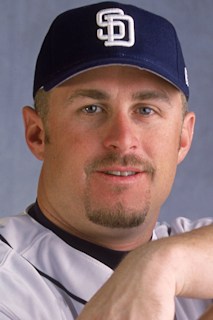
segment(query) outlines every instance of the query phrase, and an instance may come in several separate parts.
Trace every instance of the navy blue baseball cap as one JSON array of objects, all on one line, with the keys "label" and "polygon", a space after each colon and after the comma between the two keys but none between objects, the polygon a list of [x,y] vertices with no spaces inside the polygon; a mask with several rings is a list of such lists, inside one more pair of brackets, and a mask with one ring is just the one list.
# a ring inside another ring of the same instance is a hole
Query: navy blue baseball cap
[{"label": "navy blue baseball cap", "polygon": [[73,9],[60,14],[53,22],[44,40],[37,60],[34,81],[33,96],[35,96],[37,91],[41,88],[48,91],[62,83],[71,77],[90,69],[102,66],[114,65],[121,65],[134,66],[151,72],[165,79],[183,92],[188,100],[189,91],[187,72],[180,44],[175,30],[172,24],[165,19],[157,15],[131,5],[122,4],[117,2],[103,2]]}]

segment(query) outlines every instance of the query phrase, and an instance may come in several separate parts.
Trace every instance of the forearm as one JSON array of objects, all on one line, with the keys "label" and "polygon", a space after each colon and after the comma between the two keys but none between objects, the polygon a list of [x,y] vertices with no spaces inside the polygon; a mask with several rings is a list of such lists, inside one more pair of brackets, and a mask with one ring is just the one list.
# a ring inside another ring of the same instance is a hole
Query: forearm
[{"label": "forearm", "polygon": [[107,320],[111,319],[122,320],[128,319],[153,320],[169,320],[174,318],[174,296],[180,296],[202,298],[213,298],[213,278],[212,274],[213,266],[213,224],[191,232],[154,241],[140,247],[129,254],[118,267],[112,276],[87,305],[78,319],[81,320]]},{"label": "forearm", "polygon": [[[130,253],[117,268],[111,277],[89,302],[84,309],[77,320],[109,320],[113,319],[120,320],[153,320],[172,320],[174,316],[174,302],[175,280],[171,281],[164,280],[164,271],[163,264],[159,264],[157,269],[155,264],[159,262],[162,253],[156,248],[160,245],[157,240],[139,248]],[[166,251],[162,254],[167,256]],[[170,275],[175,279],[173,274]]]},{"label": "forearm", "polygon": [[139,285],[142,286],[142,282],[146,286],[150,287],[153,286],[157,292],[162,292],[162,285],[165,291],[166,285],[168,285],[168,294],[174,294],[174,296],[178,296],[205,299],[213,299],[213,224],[192,231],[154,241],[147,244],[137,249],[131,253],[127,259],[137,261],[137,265],[133,270],[138,273]]},{"label": "forearm", "polygon": [[175,253],[175,255],[171,261],[174,269],[176,285],[175,295],[206,299],[213,298],[213,224],[199,229],[176,236],[170,238],[168,244]]}]

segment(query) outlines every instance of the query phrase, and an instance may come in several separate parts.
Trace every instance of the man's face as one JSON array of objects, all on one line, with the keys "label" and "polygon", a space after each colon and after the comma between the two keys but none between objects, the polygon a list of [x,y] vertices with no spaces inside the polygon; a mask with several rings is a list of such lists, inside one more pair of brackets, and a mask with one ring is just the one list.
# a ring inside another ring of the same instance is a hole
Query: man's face
[{"label": "man's face", "polygon": [[181,161],[187,152],[191,139],[191,133],[194,121],[194,117],[187,116],[183,121],[183,106],[180,92],[167,82],[152,74],[135,68],[127,67],[112,66],[98,68],[81,74],[71,79],[50,92],[49,101],[49,111],[46,125],[50,141],[44,145],[43,166],[39,186],[38,199],[43,210],[62,226],[68,230],[73,228],[78,234],[87,234],[105,230],[138,230],[155,224],[161,206],[169,194],[174,178],[177,164]]}]

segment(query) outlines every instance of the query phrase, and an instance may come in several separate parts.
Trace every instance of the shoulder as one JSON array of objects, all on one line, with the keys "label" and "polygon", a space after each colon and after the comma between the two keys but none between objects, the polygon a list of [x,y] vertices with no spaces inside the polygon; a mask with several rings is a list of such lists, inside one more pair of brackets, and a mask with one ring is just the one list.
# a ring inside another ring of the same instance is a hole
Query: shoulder
[{"label": "shoulder", "polygon": [[199,219],[195,220],[191,220],[185,217],[178,217],[170,224],[163,222],[162,223],[158,222],[153,232],[153,240],[154,240],[173,235],[191,231],[198,228],[212,224],[213,224],[213,218],[209,217]]},{"label": "shoulder", "polygon": [[[14,250],[5,243],[0,240],[0,283],[4,290],[0,290],[0,313],[6,315],[11,319],[26,319],[30,315],[34,315],[33,319],[43,319],[48,318],[48,314],[44,315],[46,311],[44,305],[50,302],[52,294],[48,286],[46,286],[34,268]],[[57,310],[54,311],[58,314]]]},{"label": "shoulder", "polygon": [[[3,281],[5,294],[0,289],[0,320],[1,318],[1,302],[3,301],[7,308],[20,315],[19,319],[26,320],[30,318],[37,320],[50,319],[73,319],[82,309],[84,305],[83,301],[88,301],[110,276],[113,272],[109,267],[84,253],[70,246],[51,231],[38,223],[28,215],[23,215],[9,218],[0,229],[0,233],[8,241],[8,245],[0,240],[0,288]],[[17,301],[17,303],[11,304],[11,301]],[[17,317],[11,317],[11,319],[17,319]]]},{"label": "shoulder", "polygon": [[34,252],[33,247],[34,240],[41,236],[44,232],[43,228],[38,226],[24,211],[22,214],[12,217],[0,219],[0,234],[2,237],[2,241],[0,238],[0,287],[5,289],[0,291],[0,320],[4,316],[5,319],[19,319],[26,320],[30,318],[37,319],[62,319],[62,312],[59,307],[60,303],[56,303],[57,298],[57,294],[52,286],[40,276],[36,269],[28,259],[24,257],[23,253],[27,250],[32,254]]},{"label": "shoulder", "polygon": [[174,221],[171,225],[171,233],[174,234],[186,232],[203,227],[208,225],[213,224],[213,218],[210,217],[202,218],[195,220],[194,221],[187,218],[181,217],[176,218]]},{"label": "shoulder", "polygon": [[4,218],[0,218],[0,233],[7,241],[10,245],[15,251],[20,253],[24,251],[28,248],[32,247],[36,240],[41,238],[50,232],[49,230],[45,228],[27,214],[27,211],[23,211],[23,212],[15,216]]},{"label": "shoulder", "polygon": [[[5,289],[0,291],[0,319],[18,319],[27,320],[30,318],[37,320],[52,319],[65,319],[65,308],[67,308],[61,298],[54,286],[43,278],[32,264],[7,244],[0,240],[0,287]],[[70,320],[72,316],[69,311]]]}]

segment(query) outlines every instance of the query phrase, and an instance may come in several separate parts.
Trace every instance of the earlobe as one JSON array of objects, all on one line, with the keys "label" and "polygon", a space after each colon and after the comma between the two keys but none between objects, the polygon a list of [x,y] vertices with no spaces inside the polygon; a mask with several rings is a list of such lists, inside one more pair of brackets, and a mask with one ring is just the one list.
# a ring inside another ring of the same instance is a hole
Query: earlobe
[{"label": "earlobe", "polygon": [[25,138],[28,146],[31,151],[35,156],[38,160],[43,160],[45,141],[45,134],[43,124],[41,119],[33,108],[29,107],[24,107],[23,110],[23,117],[25,128]]},{"label": "earlobe", "polygon": [[178,163],[182,162],[182,161],[186,156],[188,152],[190,149],[193,138],[195,122],[195,114],[192,112],[188,112],[185,117],[183,123],[181,136],[180,141],[180,146],[178,156]]}]

